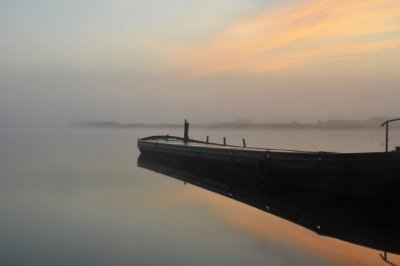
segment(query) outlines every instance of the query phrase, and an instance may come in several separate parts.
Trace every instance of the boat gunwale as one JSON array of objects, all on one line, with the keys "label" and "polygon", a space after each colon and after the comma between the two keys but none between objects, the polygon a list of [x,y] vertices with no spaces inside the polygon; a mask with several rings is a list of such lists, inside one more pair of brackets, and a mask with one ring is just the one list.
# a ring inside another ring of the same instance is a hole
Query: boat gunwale
[{"label": "boat gunwale", "polygon": [[[262,151],[267,152],[272,151],[297,153],[308,154],[332,154],[335,152],[315,151],[317,152],[311,151],[292,150],[286,149],[267,148],[251,147],[246,147],[235,145],[225,144],[225,145],[220,143],[208,142],[192,139],[188,139],[187,142],[202,144],[206,145],[208,146],[202,147],[197,147],[199,148],[215,148],[213,147],[211,146],[218,146],[216,148],[222,147],[225,148],[239,148],[240,150],[247,151],[255,151],[257,152]],[[143,138],[138,138],[138,141],[145,141],[161,139],[167,139],[165,138],[179,140],[185,143],[185,139],[181,137],[168,135],[154,135],[156,136],[151,136]],[[165,145],[181,146],[183,145],[177,144],[160,143],[160,144]]]},{"label": "boat gunwale", "polygon": [[[355,155],[364,156],[368,155],[372,156],[375,155],[395,156],[400,154],[396,152],[339,152],[315,151],[294,150],[288,149],[267,148],[251,147],[245,147],[241,146],[216,143],[203,141],[192,139],[185,140],[184,138],[176,136],[166,135],[157,135],[141,138],[137,138],[138,142],[156,143],[158,142],[148,142],[152,140],[163,139],[175,139],[184,142],[203,144],[208,146],[202,147],[195,147],[198,148],[214,149],[223,148],[235,148],[235,150],[240,151],[275,153],[283,154],[285,153],[289,154],[316,155],[334,155],[357,156]],[[166,145],[170,146],[183,147],[183,145],[179,144],[161,143],[157,143],[160,145]],[[217,147],[211,147],[215,145]]]}]

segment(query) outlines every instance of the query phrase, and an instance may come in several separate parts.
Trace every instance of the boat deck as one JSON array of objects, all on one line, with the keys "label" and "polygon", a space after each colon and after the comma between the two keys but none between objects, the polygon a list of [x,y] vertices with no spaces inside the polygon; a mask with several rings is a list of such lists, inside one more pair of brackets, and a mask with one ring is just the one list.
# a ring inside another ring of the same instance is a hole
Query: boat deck
[{"label": "boat deck", "polygon": [[266,152],[287,152],[291,153],[314,154],[326,154],[328,153],[331,154],[335,152],[315,151],[310,151],[292,150],[271,148],[267,148],[245,147],[241,146],[218,144],[220,143],[205,142],[197,140],[190,139],[187,141],[180,137],[171,136],[165,135],[167,136],[155,136],[139,139],[141,141],[145,141],[149,143],[155,143],[180,146],[202,148],[210,148],[232,150],[243,151]]}]

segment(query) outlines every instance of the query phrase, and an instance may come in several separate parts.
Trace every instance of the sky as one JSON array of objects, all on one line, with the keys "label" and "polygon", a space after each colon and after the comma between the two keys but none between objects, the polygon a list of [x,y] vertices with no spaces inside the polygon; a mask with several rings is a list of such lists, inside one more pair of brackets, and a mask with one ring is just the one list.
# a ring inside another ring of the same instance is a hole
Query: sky
[{"label": "sky", "polygon": [[98,120],[105,121],[163,123],[179,123],[185,118],[194,123],[229,121],[239,118],[245,118],[255,122],[311,122],[330,119],[365,119],[376,116],[393,117],[400,116],[399,100],[400,94],[400,0],[272,0],[268,1],[256,0],[166,0],[90,0],[84,1],[70,0],[0,1],[0,126],[68,123]]}]

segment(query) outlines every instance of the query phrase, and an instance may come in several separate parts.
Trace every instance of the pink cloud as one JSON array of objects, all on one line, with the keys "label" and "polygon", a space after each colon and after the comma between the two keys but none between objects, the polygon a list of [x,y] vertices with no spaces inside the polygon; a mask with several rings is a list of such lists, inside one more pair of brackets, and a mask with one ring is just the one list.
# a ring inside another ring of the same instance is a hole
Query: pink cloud
[{"label": "pink cloud", "polygon": [[261,12],[253,17],[249,17],[233,23],[229,26],[195,47],[189,47],[181,50],[171,49],[172,53],[178,56],[181,60],[172,59],[170,66],[180,74],[165,81],[151,84],[155,86],[186,80],[226,71],[237,71],[250,72],[271,71],[306,65],[312,63],[336,59],[342,60],[351,57],[358,57],[363,55],[400,47],[400,0],[352,0],[344,1],[330,0],[316,1],[310,0],[304,2]]}]

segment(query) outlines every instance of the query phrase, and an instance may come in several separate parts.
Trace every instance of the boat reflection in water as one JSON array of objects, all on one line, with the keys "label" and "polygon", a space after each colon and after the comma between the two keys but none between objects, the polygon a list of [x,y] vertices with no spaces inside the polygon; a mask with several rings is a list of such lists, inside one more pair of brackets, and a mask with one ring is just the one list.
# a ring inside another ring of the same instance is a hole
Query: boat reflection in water
[{"label": "boat reflection in water", "polygon": [[138,159],[138,166],[172,177],[234,199],[302,226],[319,234],[378,250],[383,260],[390,264],[388,253],[400,254],[400,216],[396,212],[400,204],[398,200],[389,199],[385,197],[379,198],[357,197],[346,194],[330,193],[308,189],[285,182],[279,182],[280,178],[266,179],[252,178],[253,169],[240,168],[242,171],[232,170],[229,165],[222,164],[218,166],[194,159],[167,157],[163,157],[142,153]]}]

